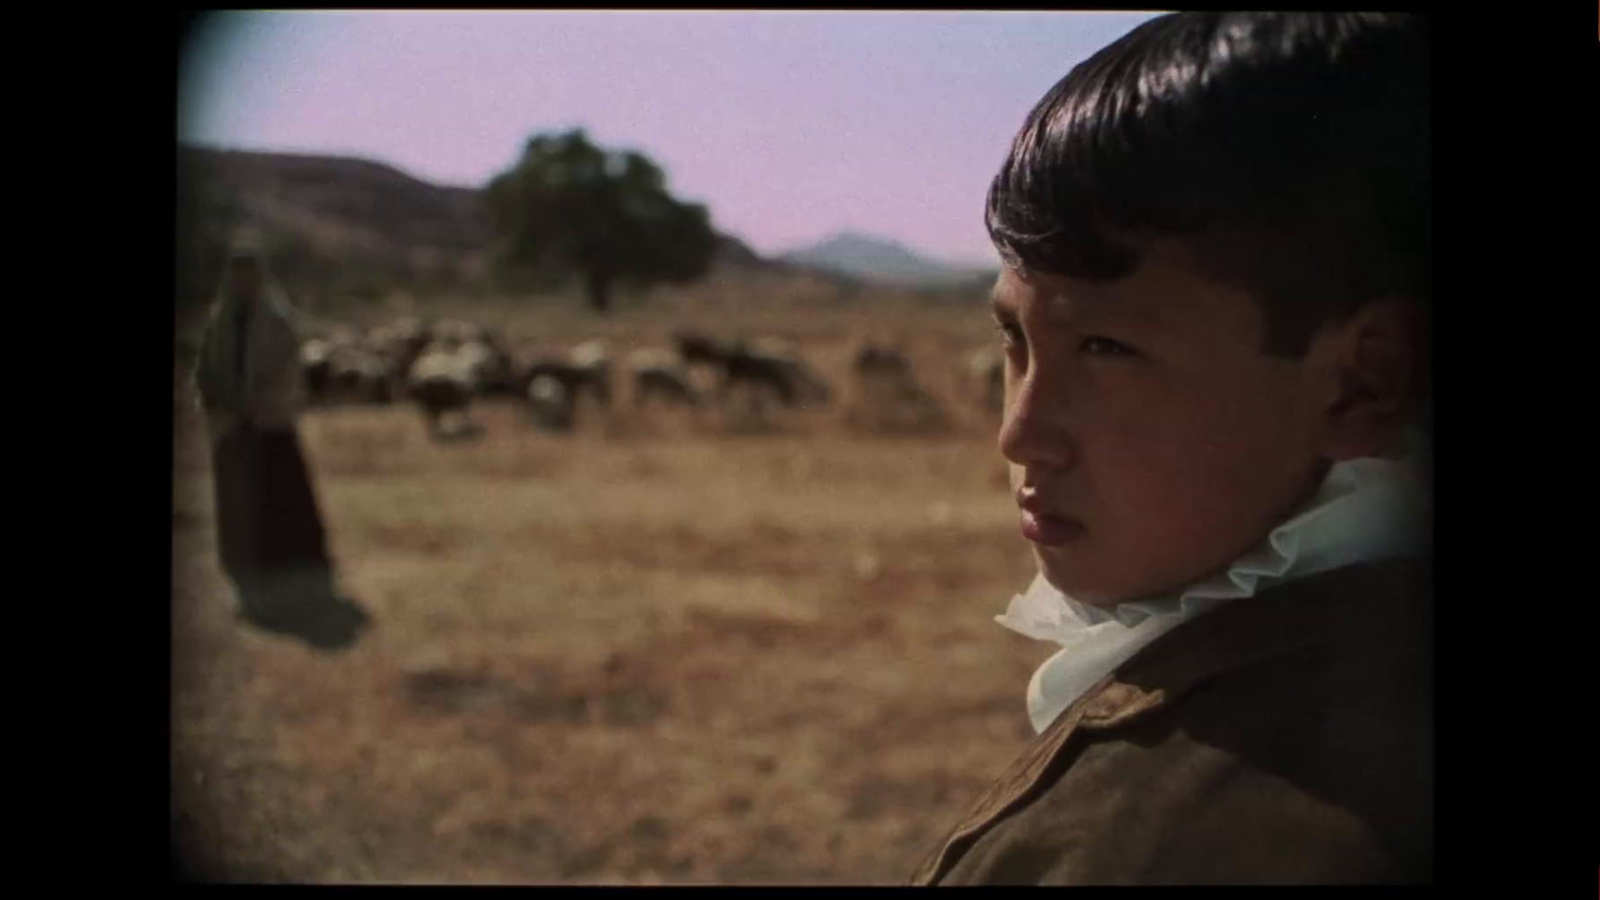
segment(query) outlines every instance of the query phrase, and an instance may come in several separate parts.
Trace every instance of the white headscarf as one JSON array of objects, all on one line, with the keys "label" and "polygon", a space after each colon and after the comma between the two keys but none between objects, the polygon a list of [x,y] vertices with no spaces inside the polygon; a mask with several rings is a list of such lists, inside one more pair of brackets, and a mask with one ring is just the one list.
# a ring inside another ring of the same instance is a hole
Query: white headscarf
[{"label": "white headscarf", "polygon": [[1362,458],[1333,465],[1313,498],[1258,545],[1219,574],[1157,598],[1102,608],[1076,601],[1050,585],[1040,573],[1025,593],[1014,596],[998,623],[1025,636],[1058,644],[1063,648],[1037,668],[1028,686],[1027,705],[1034,730],[1042,733],[1057,716],[1100,679],[1160,635],[1178,625],[1234,599],[1252,596],[1259,590],[1347,565],[1426,552],[1431,512],[1424,449],[1417,444],[1420,435],[1412,435],[1412,449],[1400,459]]}]

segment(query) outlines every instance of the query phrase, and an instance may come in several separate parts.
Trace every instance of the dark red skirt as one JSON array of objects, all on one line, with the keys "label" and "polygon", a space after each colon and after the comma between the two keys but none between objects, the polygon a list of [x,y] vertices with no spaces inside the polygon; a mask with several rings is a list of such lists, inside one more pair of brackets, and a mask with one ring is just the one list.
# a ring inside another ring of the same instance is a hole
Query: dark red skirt
[{"label": "dark red skirt", "polygon": [[217,526],[221,561],[227,574],[238,583],[289,568],[330,568],[325,532],[297,433],[293,430],[263,430],[240,425],[215,442],[213,459]]},{"label": "dark red skirt", "polygon": [[298,638],[326,650],[348,647],[368,624],[368,615],[358,604],[338,593],[314,489],[295,430],[262,430],[240,426],[219,439],[213,446],[218,541],[222,565],[237,590],[237,612],[245,621],[263,629]]}]

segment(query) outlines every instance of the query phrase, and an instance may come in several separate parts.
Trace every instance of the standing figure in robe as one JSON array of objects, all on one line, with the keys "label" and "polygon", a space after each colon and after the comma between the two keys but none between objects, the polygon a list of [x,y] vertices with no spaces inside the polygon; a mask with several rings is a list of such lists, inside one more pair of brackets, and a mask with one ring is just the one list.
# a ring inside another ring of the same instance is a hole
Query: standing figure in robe
[{"label": "standing figure in robe", "polygon": [[295,425],[305,396],[299,361],[299,343],[288,302],[270,278],[260,241],[241,237],[231,251],[202,341],[195,382],[206,417],[213,463],[215,506],[220,563],[236,589],[237,611],[243,620],[263,629],[296,637],[320,648],[333,649],[351,644],[368,618],[358,606],[337,594],[325,530]]}]

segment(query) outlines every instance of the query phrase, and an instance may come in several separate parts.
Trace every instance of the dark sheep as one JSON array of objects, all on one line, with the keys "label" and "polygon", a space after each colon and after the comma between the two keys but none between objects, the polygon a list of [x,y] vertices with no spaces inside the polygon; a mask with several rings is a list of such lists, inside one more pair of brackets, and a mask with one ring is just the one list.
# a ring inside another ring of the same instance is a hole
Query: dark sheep
[{"label": "dark sheep", "polygon": [[868,341],[858,350],[852,367],[860,378],[902,378],[910,375],[911,367],[909,361],[900,350]]},{"label": "dark sheep", "polygon": [[819,377],[798,357],[779,353],[769,350],[738,346],[723,358],[724,390],[741,383],[753,386],[770,388],[784,406],[791,407],[805,403],[826,404],[832,400],[832,392],[828,385]]},{"label": "dark sheep", "polygon": [[735,349],[732,345],[724,343],[708,336],[685,331],[675,333],[674,338],[680,357],[686,365],[707,365],[721,370],[727,357]]}]

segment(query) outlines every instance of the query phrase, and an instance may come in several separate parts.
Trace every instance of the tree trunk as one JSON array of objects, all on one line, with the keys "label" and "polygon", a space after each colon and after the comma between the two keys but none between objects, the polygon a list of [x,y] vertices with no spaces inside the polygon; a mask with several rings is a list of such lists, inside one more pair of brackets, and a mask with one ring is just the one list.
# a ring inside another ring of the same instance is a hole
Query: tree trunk
[{"label": "tree trunk", "polygon": [[588,292],[592,308],[598,313],[604,315],[610,311],[613,288],[613,280],[609,273],[601,271],[590,271],[588,275]]}]

